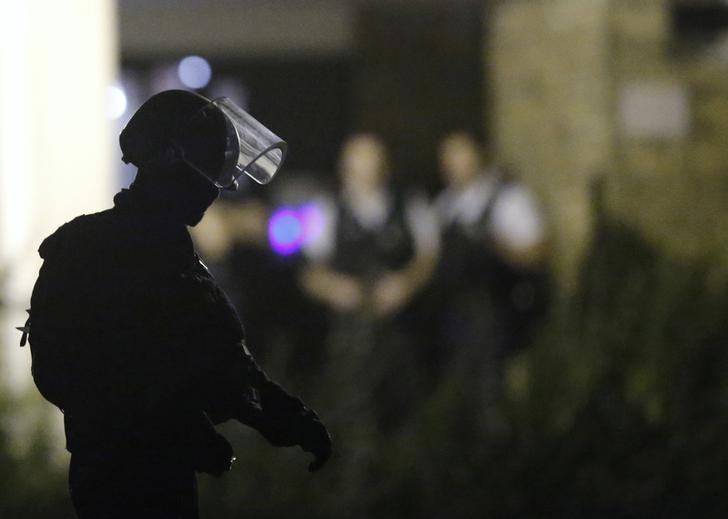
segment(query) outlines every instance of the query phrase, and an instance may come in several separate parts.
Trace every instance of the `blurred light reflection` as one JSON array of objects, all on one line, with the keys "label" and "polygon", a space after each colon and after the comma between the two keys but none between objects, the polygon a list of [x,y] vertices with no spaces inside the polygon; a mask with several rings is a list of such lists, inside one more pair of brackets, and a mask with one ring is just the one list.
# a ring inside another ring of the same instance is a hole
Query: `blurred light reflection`
[{"label": "blurred light reflection", "polygon": [[177,70],[179,78],[183,85],[192,89],[200,89],[205,87],[209,83],[212,76],[212,72],[210,64],[202,57],[193,55],[183,58],[179,63]]},{"label": "blurred light reflection", "polygon": [[324,226],[324,216],[321,208],[316,203],[310,203],[297,207],[282,207],[273,212],[270,218],[268,226],[268,235],[271,248],[279,255],[286,256],[298,252],[305,245],[319,236]]},{"label": "blurred light reflection", "polygon": [[120,85],[112,85],[108,88],[107,99],[107,114],[110,119],[115,120],[120,118],[125,114],[128,104],[127,96],[125,91]]}]

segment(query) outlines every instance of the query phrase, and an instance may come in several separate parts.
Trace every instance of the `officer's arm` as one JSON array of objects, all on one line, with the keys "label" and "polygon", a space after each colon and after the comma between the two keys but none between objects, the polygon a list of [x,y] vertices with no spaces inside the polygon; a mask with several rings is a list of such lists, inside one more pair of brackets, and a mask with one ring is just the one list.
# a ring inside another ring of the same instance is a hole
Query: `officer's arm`
[{"label": "officer's arm", "polygon": [[312,453],[316,459],[309,467],[310,471],[318,470],[331,455],[331,437],[315,412],[309,408],[299,399],[285,391],[282,387],[270,379],[249,353],[244,346],[246,373],[257,398],[257,402],[252,403],[244,398],[240,403],[238,420],[256,429],[274,446],[291,446],[298,445],[304,450]]},{"label": "officer's arm", "polygon": [[316,456],[319,466],[327,459],[330,453],[330,439],[327,431],[313,411],[270,379],[255,361],[245,345],[242,327],[232,306],[216,286],[211,277],[203,273],[202,298],[193,297],[192,301],[205,300],[205,294],[211,295],[214,302],[209,308],[187,314],[184,336],[179,341],[187,345],[186,352],[174,362],[178,374],[174,385],[182,388],[185,393],[198,400],[197,405],[207,413],[214,423],[220,423],[230,419],[235,419],[256,429],[273,444],[282,446],[299,445]]}]

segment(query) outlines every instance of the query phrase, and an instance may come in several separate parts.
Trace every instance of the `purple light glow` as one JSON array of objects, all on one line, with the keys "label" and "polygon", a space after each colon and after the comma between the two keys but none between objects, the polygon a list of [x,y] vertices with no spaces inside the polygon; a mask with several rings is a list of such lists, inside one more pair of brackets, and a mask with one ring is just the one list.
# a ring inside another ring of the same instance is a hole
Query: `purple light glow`
[{"label": "purple light glow", "polygon": [[275,211],[269,220],[268,231],[269,241],[274,251],[280,255],[289,255],[297,251],[301,248],[303,231],[299,216],[295,210],[288,208],[282,208]]},{"label": "purple light glow", "polygon": [[322,209],[316,203],[309,203],[296,208],[284,207],[278,209],[271,215],[268,226],[268,234],[269,242],[274,252],[280,255],[285,256],[298,252],[303,246],[320,236],[324,226],[324,217]]}]

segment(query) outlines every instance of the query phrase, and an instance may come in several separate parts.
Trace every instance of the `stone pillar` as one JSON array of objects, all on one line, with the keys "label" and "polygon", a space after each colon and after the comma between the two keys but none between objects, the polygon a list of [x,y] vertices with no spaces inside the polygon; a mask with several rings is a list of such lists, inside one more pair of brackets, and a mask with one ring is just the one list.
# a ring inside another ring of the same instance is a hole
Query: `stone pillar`
[{"label": "stone pillar", "polygon": [[112,125],[106,113],[108,90],[115,78],[117,65],[115,4],[114,0],[71,0],[60,2],[29,0],[23,2],[1,1],[0,20],[0,275],[0,296],[4,305],[0,343],[4,351],[2,378],[15,388],[26,387],[30,381],[29,352],[16,347],[20,335],[12,328],[24,322],[31,291],[40,263],[36,250],[42,238],[73,217],[85,212],[97,211],[109,206],[115,170],[112,160]]},{"label": "stone pillar", "polygon": [[513,166],[519,174],[536,192],[542,201],[553,228],[554,265],[558,277],[567,287],[573,285],[575,273],[583,252],[590,239],[591,217],[588,188],[591,177],[611,171],[613,159],[612,92],[609,0],[528,0],[494,3],[485,20],[491,27],[486,58],[491,60],[492,128],[496,154],[502,161]]}]

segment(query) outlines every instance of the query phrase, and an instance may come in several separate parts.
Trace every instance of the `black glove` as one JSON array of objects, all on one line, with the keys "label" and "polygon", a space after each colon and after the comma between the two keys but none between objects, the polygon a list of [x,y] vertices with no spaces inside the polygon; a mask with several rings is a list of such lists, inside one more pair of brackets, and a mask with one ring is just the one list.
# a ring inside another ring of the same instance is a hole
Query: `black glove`
[{"label": "black glove", "polygon": [[308,470],[312,472],[316,471],[323,467],[330,457],[332,452],[332,443],[330,434],[314,411],[312,411],[303,418],[304,421],[301,427],[301,438],[299,444],[304,451],[309,452],[314,455],[315,458],[313,462],[309,464]]},{"label": "black glove", "polygon": [[309,471],[313,472],[321,468],[331,455],[331,438],[327,430],[314,411],[306,409],[302,414],[294,417],[268,416],[262,413],[256,415],[248,414],[244,423],[253,427],[273,445],[277,447],[283,447],[299,445],[304,451],[312,453],[316,459],[309,466]]},{"label": "black glove", "polygon": [[309,465],[309,471],[316,471],[324,465],[331,455],[331,437],[315,412],[304,405],[302,401],[286,392],[282,387],[270,380],[248,353],[248,378],[253,384],[253,391],[238,403],[238,409],[235,415],[239,421],[256,429],[274,446],[290,446],[299,445],[304,451],[312,453],[316,459]]},{"label": "black glove", "polygon": [[225,437],[219,434],[207,438],[205,442],[196,446],[193,453],[193,466],[196,471],[206,473],[218,477],[230,470],[235,459],[232,447]]}]

